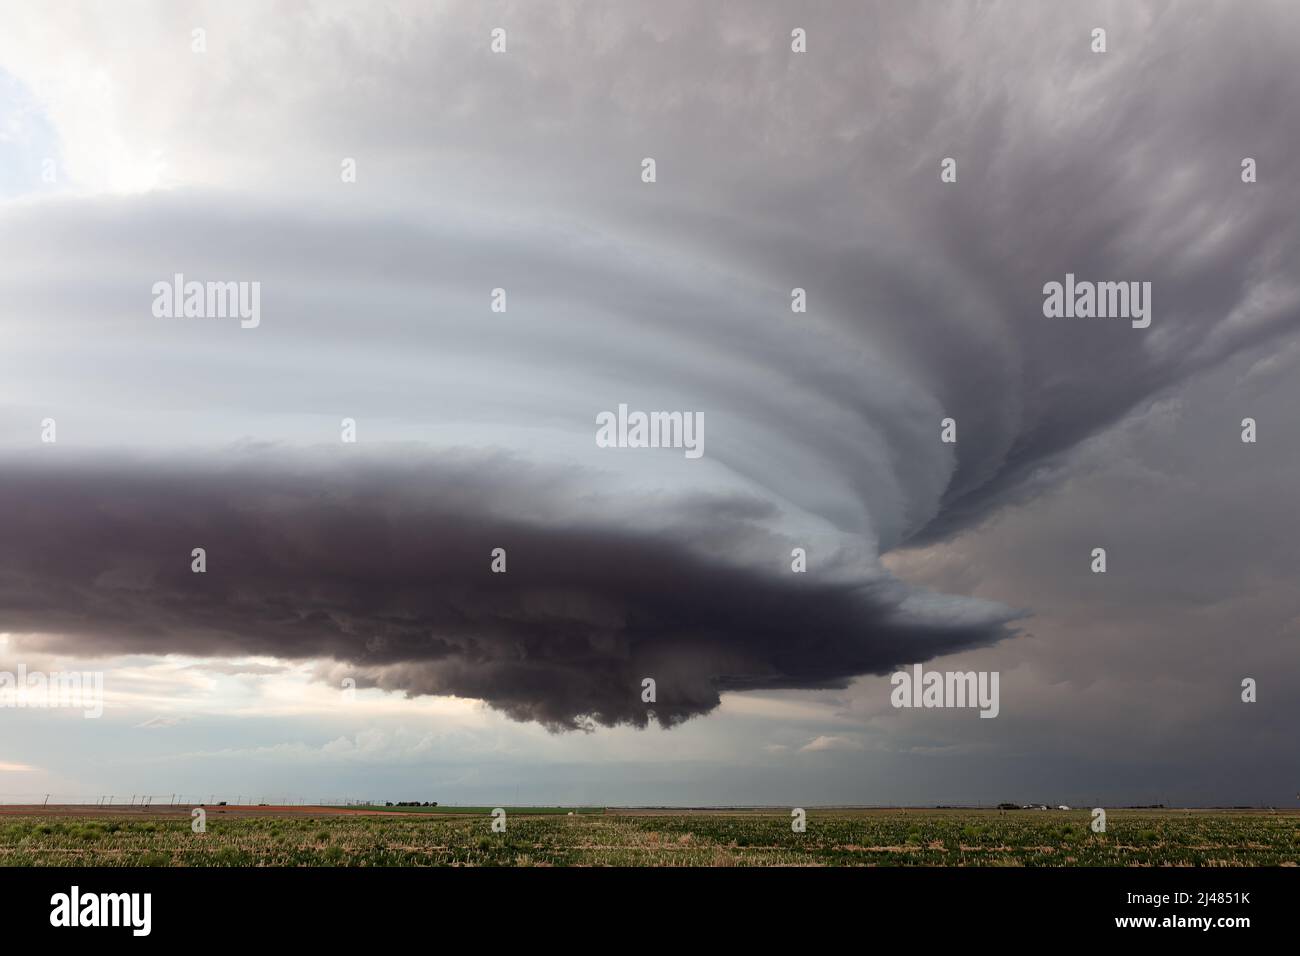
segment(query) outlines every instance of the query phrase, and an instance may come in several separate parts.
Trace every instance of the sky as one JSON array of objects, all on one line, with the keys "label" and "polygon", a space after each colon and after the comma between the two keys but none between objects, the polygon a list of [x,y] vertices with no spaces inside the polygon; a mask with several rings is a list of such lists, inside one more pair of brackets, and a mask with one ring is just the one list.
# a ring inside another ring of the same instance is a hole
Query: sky
[{"label": "sky", "polygon": [[[0,801],[121,799],[422,800],[469,804],[762,805],[1020,803],[1295,805],[1298,768],[1300,392],[1300,9],[1287,2],[1227,3],[581,2],[3,3],[0,47],[0,674],[102,674],[102,710],[0,706]],[[892,674],[924,669],[999,675],[998,710],[895,707]],[[1045,315],[1045,284],[1068,278],[1149,288],[1149,320]],[[702,450],[601,446],[596,423],[622,406],[698,418]],[[167,315],[158,292],[180,282],[257,284],[257,315]]]}]

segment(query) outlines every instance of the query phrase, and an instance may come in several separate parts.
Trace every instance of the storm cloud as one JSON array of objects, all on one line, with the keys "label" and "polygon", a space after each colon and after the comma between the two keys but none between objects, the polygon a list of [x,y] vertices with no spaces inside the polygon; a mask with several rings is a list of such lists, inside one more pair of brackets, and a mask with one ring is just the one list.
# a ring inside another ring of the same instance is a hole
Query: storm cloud
[{"label": "storm cloud", "polygon": [[[671,502],[672,524],[653,534],[636,529],[638,511],[666,504],[585,497],[589,519],[547,523],[571,499],[596,483],[573,474],[537,474],[502,455],[448,460],[390,449],[380,460],[331,465],[329,452],[286,456],[265,450],[232,454],[219,467],[84,461],[74,470],[11,466],[0,481],[0,506],[10,518],[0,553],[0,593],[7,629],[48,634],[37,644],[54,651],[333,659],[332,681],[351,675],[357,686],[480,698],[512,716],[560,727],[658,720],[669,725],[717,705],[720,690],[842,686],[848,677],[996,640],[1010,616],[990,602],[948,600],[909,589],[889,579],[788,573],[789,543],[761,526],[771,507],[756,499],[694,497]],[[766,569],[723,561],[723,554],[765,556]],[[504,548],[506,573],[490,572],[491,554]],[[642,702],[642,679],[657,682],[655,703]],[[190,567],[194,547],[205,549],[206,572]]]},{"label": "storm cloud", "polygon": [[[24,14],[0,40],[0,64],[57,119],[66,186],[6,201],[0,248],[7,377],[0,431],[0,628],[83,653],[145,652],[322,660],[322,680],[482,699],[516,718],[558,727],[681,720],[714,707],[725,690],[823,687],[1011,637],[1033,594],[980,599],[910,587],[881,568],[882,554],[945,541],[1052,487],[1079,444],[1199,374],[1294,335],[1300,315],[1300,160],[1294,122],[1296,9],[1284,4],[1206,5],[1194,16],[1175,4],[1101,4],[1054,12],[1015,5],[842,4],[560,5],[561,16],[513,7],[390,5],[374,15],[327,2],[292,20],[205,9],[210,53],[186,53],[192,16],[166,11],[114,47],[98,14],[53,12],[70,49],[91,49],[108,88],[26,52],[24,37],[47,23]],[[594,417],[619,405],[702,412],[707,452],[695,463],[670,450],[596,449]],[[190,278],[262,282],[263,324],[153,318],[148,289],[182,271]],[[1041,288],[1065,277],[1153,283],[1153,324],[1044,318]],[[510,29],[510,53],[494,58],[486,39],[499,20]],[[342,416],[358,422],[359,446],[336,443]],[[1108,27],[1110,52],[1090,52],[1089,29]],[[38,422],[57,419],[59,443],[40,446]],[[793,26],[808,29],[809,53],[789,51]],[[207,548],[207,574],[190,573],[191,548]],[[506,548],[509,572],[490,573],[490,550]],[[1244,156],[1258,159],[1259,183],[1240,181]],[[93,117],[96,103],[117,118],[110,137]],[[939,181],[943,158],[957,158],[957,182]],[[808,550],[808,573],[790,572],[795,547]],[[657,182],[639,180],[645,156],[657,158]],[[344,157],[356,159],[357,183],[339,181]],[[488,309],[496,287],[508,290],[508,312]],[[793,288],[807,291],[808,312],[790,311]],[[657,703],[641,702],[644,677],[657,680]],[[952,417],[958,441],[940,442],[940,421]]]}]

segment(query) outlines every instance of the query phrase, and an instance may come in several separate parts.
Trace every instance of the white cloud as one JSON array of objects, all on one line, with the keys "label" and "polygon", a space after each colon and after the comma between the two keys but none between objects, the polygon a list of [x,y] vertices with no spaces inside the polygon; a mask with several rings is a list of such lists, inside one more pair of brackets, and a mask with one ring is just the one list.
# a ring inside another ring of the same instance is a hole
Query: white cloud
[{"label": "white cloud", "polygon": [[863,744],[857,739],[840,735],[819,735],[799,748],[800,752],[849,751],[864,750]]}]

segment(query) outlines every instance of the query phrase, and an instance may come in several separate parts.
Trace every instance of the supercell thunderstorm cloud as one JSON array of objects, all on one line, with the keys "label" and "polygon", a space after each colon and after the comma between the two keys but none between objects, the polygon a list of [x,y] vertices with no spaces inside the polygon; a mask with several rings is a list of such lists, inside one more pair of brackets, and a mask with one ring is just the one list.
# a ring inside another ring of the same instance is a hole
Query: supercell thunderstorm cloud
[{"label": "supercell thunderstorm cloud", "polygon": [[[873,571],[870,557],[825,556],[845,565],[835,576],[783,575],[760,566],[764,552],[789,553],[781,535],[765,526],[775,506],[755,495],[604,502],[600,477],[540,472],[507,457],[385,453],[382,460],[324,465],[321,453],[186,468],[79,465],[76,477],[40,470],[12,472],[4,487],[4,506],[17,516],[12,528],[28,542],[21,561],[6,548],[3,592],[12,629],[56,631],[65,640],[93,642],[101,651],[333,657],[381,688],[482,698],[517,717],[561,725],[581,716],[605,722],[647,719],[638,695],[641,674],[654,674],[663,690],[655,712],[669,721],[716,706],[718,689],[818,686],[994,639],[1006,615],[979,602],[926,599]],[[155,555],[189,552],[187,542],[202,540],[214,559],[196,592],[188,561],[166,566]],[[508,574],[484,573],[492,546],[507,541]],[[581,502],[583,514],[564,514]]]},{"label": "supercell thunderstorm cloud", "polygon": [[[599,2],[509,7],[510,55],[495,57],[484,41],[503,14],[477,4],[307,5],[311,15],[275,21],[271,9],[206,7],[207,58],[187,52],[191,16],[164,6],[145,24],[93,6],[57,22],[67,58],[34,53],[44,8],[10,10],[0,45],[6,95],[50,110],[15,109],[5,147],[56,157],[65,176],[42,192],[9,181],[0,244],[4,416],[0,426],[0,628],[50,652],[314,660],[320,681],[481,700],[512,718],[557,728],[681,721],[714,710],[725,691],[828,688],[963,650],[1015,645],[1036,604],[1033,590],[987,596],[903,579],[881,557],[943,544],[1062,485],[1071,454],[1116,423],[1240,356],[1290,348],[1300,319],[1300,165],[1294,4],[1207,5],[1193,18],[1164,3],[1115,4],[1064,16],[1027,4],[811,4],[798,15],[810,53],[791,57],[789,4],[664,2],[625,12]],[[1045,283],[1149,281],[1149,328],[1119,317],[1044,317]],[[622,407],[699,415],[701,450],[599,446],[597,421]],[[258,282],[258,317],[159,314],[155,286]],[[1103,10],[1114,48],[1097,58],[1085,41]],[[1241,157],[1255,157],[1268,182],[1242,186]],[[653,706],[639,696],[645,676],[658,683]],[[43,420],[57,422],[57,442],[40,442]],[[956,157],[956,181],[940,180],[944,158]]]}]

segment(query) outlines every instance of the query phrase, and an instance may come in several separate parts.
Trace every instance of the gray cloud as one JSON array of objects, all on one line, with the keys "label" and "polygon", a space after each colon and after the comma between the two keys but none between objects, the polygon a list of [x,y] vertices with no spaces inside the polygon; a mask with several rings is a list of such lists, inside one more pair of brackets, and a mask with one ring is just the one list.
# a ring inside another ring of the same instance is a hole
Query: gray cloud
[{"label": "gray cloud", "polygon": [[[599,722],[676,722],[716,706],[720,690],[841,686],[852,676],[997,640],[1011,616],[994,604],[952,599],[926,606],[918,593],[888,579],[851,583],[788,573],[789,543],[759,527],[769,508],[757,500],[698,497],[674,503],[675,533],[654,535],[634,530],[638,502],[620,502],[621,522],[596,501],[591,523],[546,524],[546,498],[527,468],[505,456],[439,457],[388,452],[378,459],[340,464],[328,453],[256,453],[185,467],[81,459],[76,470],[10,463],[0,480],[0,506],[13,517],[0,552],[0,601],[8,630],[42,633],[44,649],[104,654],[134,652],[333,659],[362,686],[480,698],[514,716],[557,727]],[[735,553],[770,551],[767,573],[704,557],[685,543],[689,535],[727,544]],[[640,698],[644,676],[656,679],[659,698],[650,708]],[[507,573],[489,571],[491,551],[506,548]],[[191,571],[191,549],[206,549],[207,573]],[[575,479],[565,477],[548,495],[572,494]]]},{"label": "gray cloud", "polygon": [[[661,675],[659,715],[669,722],[712,708],[725,688],[820,686],[1005,637],[1013,610],[909,589],[879,569],[881,553],[944,541],[1056,486],[1081,442],[1238,355],[1292,338],[1297,327],[1300,177],[1293,122],[1295,8],[1207,4],[1195,16],[1167,3],[1080,5],[1066,15],[1016,6],[668,4],[621,12],[576,2],[557,20],[539,10],[510,10],[511,55],[493,59],[485,44],[498,12],[467,6],[438,15],[413,6],[370,18],[327,3],[303,21],[209,20],[219,54],[177,71],[166,45],[191,19],[160,17],[108,69],[119,81],[123,150],[144,155],[157,137],[182,187],[148,196],[33,199],[8,206],[0,246],[13,408],[0,421],[5,509],[18,517],[1,550],[0,627],[60,634],[78,647],[331,658],[378,687],[481,697],[520,719],[644,722],[639,678]],[[710,447],[699,469],[668,459],[596,454],[591,418],[619,402],[705,411]],[[264,282],[263,328],[152,320],[145,289],[174,272]],[[1153,282],[1154,324],[1042,318],[1041,287],[1064,276]],[[374,453],[355,461],[303,448],[334,437],[342,414],[355,415]],[[114,57],[104,24],[76,16],[58,34]],[[62,441],[35,465],[26,450],[41,416],[57,416]],[[95,124],[67,125],[69,168],[86,167]],[[68,445],[147,448],[145,457],[72,456]],[[789,549],[808,544],[815,560],[806,578],[788,574]],[[184,557],[197,542],[210,548],[212,571],[192,577]],[[226,452],[238,438],[286,443],[276,453]],[[487,293],[500,284],[511,292],[507,317],[487,312]],[[487,551],[509,548],[509,575],[487,575]],[[810,53],[788,54],[790,26],[809,29]],[[337,183],[343,155],[359,159],[356,188]],[[1089,53],[1088,30],[1108,27],[1111,53]],[[4,50],[21,77],[22,18]],[[810,314],[789,313],[790,287],[808,289]],[[1260,160],[1261,182],[1240,183],[1243,155]],[[942,416],[958,419],[957,445],[937,442]],[[659,183],[637,181],[644,155],[659,159]],[[958,184],[938,182],[942,157],[958,158]],[[1032,607],[1034,590],[989,597]]]}]

